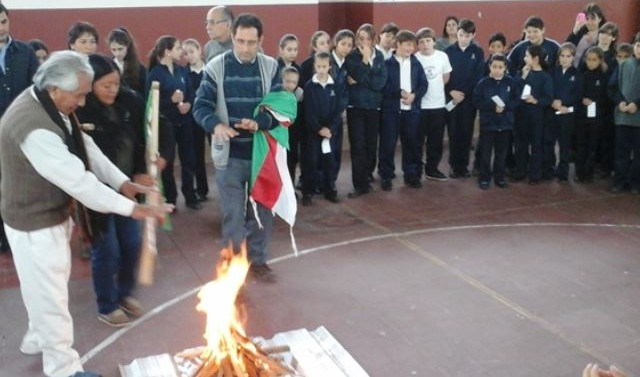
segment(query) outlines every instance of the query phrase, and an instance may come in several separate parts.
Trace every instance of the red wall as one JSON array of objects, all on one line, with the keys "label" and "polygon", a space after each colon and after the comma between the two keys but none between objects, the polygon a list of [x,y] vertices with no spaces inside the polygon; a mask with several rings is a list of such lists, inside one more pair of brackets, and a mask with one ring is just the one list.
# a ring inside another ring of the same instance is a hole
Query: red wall
[{"label": "red wall", "polygon": [[[308,38],[315,30],[322,29],[332,33],[342,28],[356,29],[363,22],[371,22],[377,27],[393,19],[401,28],[414,29],[428,25],[440,33],[446,15],[455,15],[460,18],[469,17],[476,21],[478,30],[477,37],[482,45],[486,44],[489,35],[496,31],[503,31],[510,40],[518,37],[524,21],[529,15],[535,14],[544,18],[548,37],[562,41],[570,31],[576,14],[588,1],[584,0],[532,0],[528,1],[439,2],[347,3],[325,3],[308,5],[248,6],[232,6],[234,13],[253,12],[262,18],[265,26],[264,50],[270,54],[276,53],[278,39],[283,33],[294,32],[301,40],[301,57],[307,54]],[[152,8],[52,10],[15,10],[10,13],[12,34],[19,39],[41,38],[53,49],[66,48],[66,30],[75,20],[86,20],[96,25],[103,40],[113,27],[126,26],[136,38],[142,55],[146,56],[158,36],[171,33],[181,39],[193,37],[204,43],[207,38],[204,28],[204,21],[208,7],[160,7]],[[629,40],[634,33],[640,29],[640,0],[600,0],[601,5],[608,19],[618,23],[622,33],[621,40]],[[106,51],[105,43],[100,43],[100,51]]]}]

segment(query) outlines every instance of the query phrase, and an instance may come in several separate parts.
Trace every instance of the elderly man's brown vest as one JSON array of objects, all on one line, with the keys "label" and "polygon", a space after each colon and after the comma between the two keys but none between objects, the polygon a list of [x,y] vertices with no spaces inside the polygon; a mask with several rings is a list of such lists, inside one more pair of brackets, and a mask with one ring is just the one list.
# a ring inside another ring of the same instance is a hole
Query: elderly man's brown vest
[{"label": "elderly man's brown vest", "polygon": [[59,224],[69,217],[69,208],[72,198],[62,190],[45,179],[35,170],[22,151],[20,146],[31,132],[38,129],[48,130],[59,136],[64,143],[65,137],[62,130],[51,119],[40,104],[33,96],[29,87],[19,95],[5,113],[0,121],[0,212],[5,223],[12,228],[23,231],[31,231],[53,226]]}]

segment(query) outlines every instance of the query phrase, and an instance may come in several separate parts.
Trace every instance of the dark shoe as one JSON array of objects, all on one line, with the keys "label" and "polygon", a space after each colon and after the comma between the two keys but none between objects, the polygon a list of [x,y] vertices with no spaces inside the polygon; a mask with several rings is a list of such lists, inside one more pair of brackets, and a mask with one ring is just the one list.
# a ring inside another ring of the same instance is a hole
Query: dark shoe
[{"label": "dark shoe", "polygon": [[447,181],[449,178],[444,174],[438,170],[437,170],[433,172],[426,173],[426,178],[430,180],[439,181]]},{"label": "dark shoe", "polygon": [[495,182],[495,185],[500,188],[504,188],[503,189],[508,187],[508,183],[504,180],[500,181]]},{"label": "dark shoe", "polygon": [[511,181],[514,182],[518,182],[523,181],[526,177],[527,176],[521,175],[516,175],[518,174],[511,176]]},{"label": "dark shoe", "polygon": [[375,181],[375,179],[373,175],[374,174],[369,174],[368,178],[368,182],[371,183]]},{"label": "dark shoe", "polygon": [[605,179],[610,178],[612,174],[612,172],[608,170],[604,170],[600,172],[599,172],[598,176],[600,177],[598,178]]},{"label": "dark shoe", "polygon": [[612,193],[620,193],[624,191],[625,191],[625,187],[622,185],[614,185],[608,190]]},{"label": "dark shoe", "polygon": [[363,195],[367,194],[371,192],[371,190],[368,186],[366,189],[357,189],[357,188],[347,194],[348,198],[356,198]]},{"label": "dark shoe", "polygon": [[312,204],[312,195],[308,194],[304,194],[302,200],[302,205],[305,206],[311,206]]},{"label": "dark shoe", "polygon": [[540,180],[536,179],[530,179],[529,181],[529,185],[538,185],[540,182]]},{"label": "dark shoe", "polygon": [[405,179],[405,185],[410,188],[416,188],[414,189],[422,188],[423,186],[419,178],[407,178],[409,179]]},{"label": "dark shoe", "polygon": [[258,264],[260,265],[251,264],[249,272],[251,277],[259,281],[267,283],[273,283],[277,281],[277,276],[266,263],[264,264]]},{"label": "dark shoe", "polygon": [[490,184],[490,182],[486,181],[482,181],[480,182],[479,183],[479,188],[483,190],[487,190],[489,188]]},{"label": "dark shoe", "polygon": [[1,243],[0,246],[0,253],[11,253],[11,249],[9,244],[7,243]]},{"label": "dark shoe", "polygon": [[336,190],[331,190],[333,191],[329,191],[325,192],[324,196],[326,200],[333,203],[337,203],[340,201],[338,197],[338,194]]},{"label": "dark shoe", "polygon": [[471,175],[467,169],[462,170],[458,171],[455,170],[450,173],[449,177],[454,179],[463,178],[469,178]]},{"label": "dark shoe", "polygon": [[557,178],[558,182],[566,182],[568,181],[568,177],[566,176],[558,176]]},{"label": "dark shoe", "polygon": [[382,179],[381,182],[381,189],[384,191],[391,191],[392,189],[392,181],[388,179]]},{"label": "dark shoe", "polygon": [[186,203],[186,207],[187,207],[194,210],[198,210],[202,208],[203,208],[203,204],[199,201],[197,199],[193,201],[187,201]]},{"label": "dark shoe", "polygon": [[207,194],[203,194],[197,193],[195,194],[197,202],[203,202],[208,201],[208,199]]}]

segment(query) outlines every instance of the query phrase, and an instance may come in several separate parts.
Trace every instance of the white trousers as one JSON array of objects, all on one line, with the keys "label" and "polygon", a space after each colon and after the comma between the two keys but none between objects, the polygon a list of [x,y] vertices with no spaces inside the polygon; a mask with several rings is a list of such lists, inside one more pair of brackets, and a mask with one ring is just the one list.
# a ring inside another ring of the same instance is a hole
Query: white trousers
[{"label": "white trousers", "polygon": [[78,354],[72,347],[74,339],[73,322],[68,307],[68,284],[71,268],[71,252],[69,244],[72,224],[70,220],[55,226],[30,232],[18,231],[5,224],[6,234],[13,253],[13,258],[20,283],[21,294],[28,314],[29,326],[20,349],[41,350],[42,354],[44,374],[51,377],[66,377],[83,370]]}]

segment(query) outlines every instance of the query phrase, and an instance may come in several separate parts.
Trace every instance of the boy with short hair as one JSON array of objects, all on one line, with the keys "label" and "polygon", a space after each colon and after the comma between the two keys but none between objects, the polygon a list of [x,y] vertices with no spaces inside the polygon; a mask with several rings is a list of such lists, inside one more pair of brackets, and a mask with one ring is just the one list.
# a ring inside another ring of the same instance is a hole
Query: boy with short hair
[{"label": "boy with short hair", "polygon": [[[640,103],[640,77],[637,73],[640,69],[640,32],[634,36],[633,51],[633,57],[621,62],[618,68],[611,78],[609,85],[609,94],[615,105],[615,112],[614,116],[616,127],[615,160],[615,167],[614,182],[610,192],[618,193],[630,187],[632,194],[640,194],[640,145],[640,113],[639,109]],[[631,163],[631,157],[632,153],[634,157]]]},{"label": "boy with short hair", "polygon": [[448,47],[445,51],[449,58],[452,70],[446,89],[447,98],[455,107],[449,110],[447,120],[448,124],[449,142],[450,151],[449,160],[451,171],[449,175],[452,178],[465,178],[470,176],[469,170],[470,150],[472,140],[476,110],[471,100],[474,87],[484,75],[484,56],[482,48],[473,42],[476,31],[475,23],[468,19],[462,19],[458,25],[458,39],[456,43]]},{"label": "boy with short hair", "polygon": [[417,31],[418,51],[415,56],[423,67],[428,83],[428,89],[420,104],[420,126],[422,134],[420,140],[420,158],[423,158],[422,145],[426,137],[426,163],[424,171],[427,179],[438,181],[445,181],[449,178],[438,169],[443,153],[443,141],[446,122],[446,109],[445,84],[448,82],[452,68],[446,53],[435,49],[437,36],[431,28],[423,28]]},{"label": "boy with short hair", "polygon": [[632,45],[628,43],[622,43],[617,46],[616,51],[616,59],[618,62],[618,64],[620,64],[624,61],[632,57],[633,55],[633,45]]},{"label": "boy with short hair", "polygon": [[423,95],[427,92],[428,82],[421,64],[413,54],[415,49],[416,37],[411,31],[403,30],[397,33],[394,55],[385,61],[387,72],[387,79],[383,91],[382,120],[380,130],[379,155],[378,171],[381,178],[381,189],[389,192],[392,188],[392,180],[395,176],[395,165],[394,160],[398,134],[400,134],[402,149],[402,166],[405,184],[410,188],[421,188],[420,147],[420,105]]},{"label": "boy with short hair", "polygon": [[559,44],[555,40],[544,37],[545,29],[543,20],[537,16],[530,16],[526,21],[524,25],[525,39],[519,43],[513,48],[508,56],[510,67],[509,71],[512,75],[516,75],[525,65],[524,58],[528,47],[532,45],[538,45],[542,47],[546,57],[546,66],[550,69],[556,66]]}]

